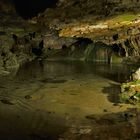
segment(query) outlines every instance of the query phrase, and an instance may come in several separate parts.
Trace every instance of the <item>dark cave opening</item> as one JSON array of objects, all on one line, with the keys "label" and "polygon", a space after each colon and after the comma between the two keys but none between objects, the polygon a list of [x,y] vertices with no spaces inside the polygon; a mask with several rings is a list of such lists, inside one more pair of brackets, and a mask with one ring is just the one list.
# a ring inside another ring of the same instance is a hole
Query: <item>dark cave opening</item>
[{"label": "dark cave opening", "polygon": [[113,52],[114,52],[118,55],[122,57],[125,57],[126,56],[126,52],[124,48],[123,49],[122,44],[115,44],[117,43],[114,44],[111,46],[113,50]]},{"label": "dark cave opening", "polygon": [[31,18],[35,16],[39,13],[44,11],[45,9],[49,8],[53,8],[55,7],[57,2],[59,1],[57,0],[13,0],[14,6],[15,4],[15,8],[17,12],[17,13],[25,19]]}]

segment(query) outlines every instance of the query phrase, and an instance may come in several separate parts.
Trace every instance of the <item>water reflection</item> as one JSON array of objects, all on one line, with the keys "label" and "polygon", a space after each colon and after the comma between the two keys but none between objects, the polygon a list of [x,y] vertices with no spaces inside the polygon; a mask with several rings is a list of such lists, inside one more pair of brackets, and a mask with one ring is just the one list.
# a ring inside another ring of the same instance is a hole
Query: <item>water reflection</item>
[{"label": "water reflection", "polygon": [[21,80],[26,80],[32,78],[30,79],[34,78],[32,79],[39,78],[43,77],[44,73],[44,63],[41,61],[31,61],[33,62],[29,62],[24,64],[19,67],[19,69],[16,74],[16,78],[19,78]]},{"label": "water reflection", "polygon": [[134,68],[135,70],[137,66],[130,66],[122,64],[113,64],[111,65],[94,63],[76,62],[58,62],[40,61],[36,60],[31,62],[26,63],[20,67],[16,75],[16,78],[24,80],[31,79],[36,79],[62,77],[62,76],[67,77],[75,75],[83,76],[83,74],[86,75],[92,74],[94,79],[95,74],[97,76],[103,77],[117,82],[123,82],[129,79],[131,72]]}]

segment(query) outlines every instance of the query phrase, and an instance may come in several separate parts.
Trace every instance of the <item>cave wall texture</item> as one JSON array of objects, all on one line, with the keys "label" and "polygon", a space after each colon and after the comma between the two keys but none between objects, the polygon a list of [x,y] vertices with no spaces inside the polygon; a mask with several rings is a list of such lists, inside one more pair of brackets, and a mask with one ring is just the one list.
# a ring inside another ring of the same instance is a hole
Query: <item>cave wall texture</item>
[{"label": "cave wall texture", "polygon": [[9,12],[13,12],[14,10],[13,1],[11,0],[1,0],[0,3],[0,12],[7,12],[5,13]]},{"label": "cave wall texture", "polygon": [[[43,30],[47,33],[48,29],[52,29],[58,33],[56,38],[51,34],[52,40],[45,38],[44,44],[49,44],[45,46],[47,48],[50,44],[50,42],[56,40],[55,46],[59,46],[61,48],[63,44],[63,41],[60,40],[61,30],[68,28],[65,33],[69,35],[62,34],[62,37],[67,37],[68,41],[64,41],[72,43],[69,41],[73,37],[85,37],[90,39],[96,42],[101,42],[105,44],[110,46],[119,56],[125,56],[127,57],[132,56],[137,57],[135,56],[140,56],[140,32],[139,23],[134,25],[132,22],[129,26],[121,25],[118,27],[111,27],[104,33],[101,28],[97,32],[103,33],[97,36],[96,36],[95,32],[90,30],[91,34],[85,32],[80,30],[80,33],[76,36],[71,28],[71,24],[75,28],[81,28],[81,25],[89,24],[89,27],[97,23],[97,21],[101,21],[100,24],[104,20],[108,19],[112,20],[116,16],[130,13],[134,15],[139,14],[140,10],[140,0],[0,0],[0,11],[5,12],[11,13],[11,11],[16,13],[25,19],[29,19],[33,23],[38,24],[37,26]],[[76,54],[72,53],[72,56],[79,56]],[[83,30],[87,29],[84,25],[83,27]],[[116,34],[118,38],[114,39],[114,37]],[[28,27],[25,22],[24,28],[26,26]],[[58,42],[62,42],[60,46]],[[93,50],[90,46],[89,49]],[[90,35],[95,35],[93,36]],[[14,10],[15,7],[15,11]]]},{"label": "cave wall texture", "polygon": [[58,16],[66,18],[67,17],[71,18],[75,18],[79,16],[83,16],[90,15],[94,16],[98,15],[102,15],[106,16],[123,13],[128,12],[134,12],[134,13],[139,11],[140,9],[140,1],[138,0],[59,0],[57,4],[57,8],[59,8],[55,10],[55,14]]},{"label": "cave wall texture", "polygon": [[[126,12],[138,12],[140,9],[140,0],[19,0],[1,0],[0,3],[0,10],[5,11],[13,9],[11,5],[14,4],[15,7],[18,13],[20,13],[21,16],[26,17],[36,16],[39,12],[43,12],[46,8],[55,8],[55,9],[54,13],[61,16],[62,18],[65,15],[67,15],[67,17],[74,17],[81,14],[82,15],[87,15],[89,14],[94,16],[97,15],[103,15],[107,16],[109,15],[118,14]],[[61,12],[60,10],[61,8]]]}]

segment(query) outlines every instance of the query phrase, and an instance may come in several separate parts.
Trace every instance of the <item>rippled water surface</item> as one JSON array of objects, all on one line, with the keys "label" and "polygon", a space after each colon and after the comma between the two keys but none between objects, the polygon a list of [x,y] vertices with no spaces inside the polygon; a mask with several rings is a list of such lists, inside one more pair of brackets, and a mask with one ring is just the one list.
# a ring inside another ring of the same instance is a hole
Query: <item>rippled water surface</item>
[{"label": "rippled water surface", "polygon": [[131,71],[136,68],[134,66],[130,66],[115,64],[110,65],[79,62],[52,62],[32,61],[34,62],[27,63],[20,67],[18,71],[9,76],[1,76],[0,79],[0,139],[5,140],[17,139],[22,140],[22,139],[37,140],[97,140],[131,140],[140,139],[140,110],[135,106],[121,103],[119,99],[120,87],[120,83],[125,81],[129,78]]}]

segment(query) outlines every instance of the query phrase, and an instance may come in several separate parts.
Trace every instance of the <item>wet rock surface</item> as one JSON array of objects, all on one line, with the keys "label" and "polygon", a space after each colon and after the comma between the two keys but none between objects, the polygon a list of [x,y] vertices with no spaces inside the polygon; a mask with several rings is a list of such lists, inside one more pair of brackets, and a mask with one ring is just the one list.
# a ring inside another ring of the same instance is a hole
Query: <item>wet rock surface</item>
[{"label": "wet rock surface", "polygon": [[121,92],[122,92],[121,96],[122,100],[123,100],[130,103],[135,104],[139,104],[140,102],[140,89],[139,91],[140,88],[139,83],[140,81],[138,80],[130,82],[126,83],[123,83],[121,86]]},{"label": "wet rock surface", "polygon": [[28,62],[26,61],[31,61],[35,59],[42,59],[44,58],[46,54],[44,53],[45,51],[45,46],[42,35],[43,36],[44,34],[41,32],[39,27],[35,25],[33,25],[24,20],[20,17],[14,13],[1,13],[0,17],[1,17],[0,25],[1,24],[2,25],[0,28],[0,74],[5,75],[5,74],[9,74],[10,70],[11,69],[15,68],[16,69],[23,63]]},{"label": "wet rock surface", "polygon": [[139,71],[140,73],[140,69],[139,68],[134,71],[136,72],[132,72],[130,76],[130,80],[132,81],[124,83],[121,85],[121,92],[122,92],[121,96],[122,100],[123,100],[132,104],[139,104],[140,102],[140,79],[139,81],[140,76]]}]

